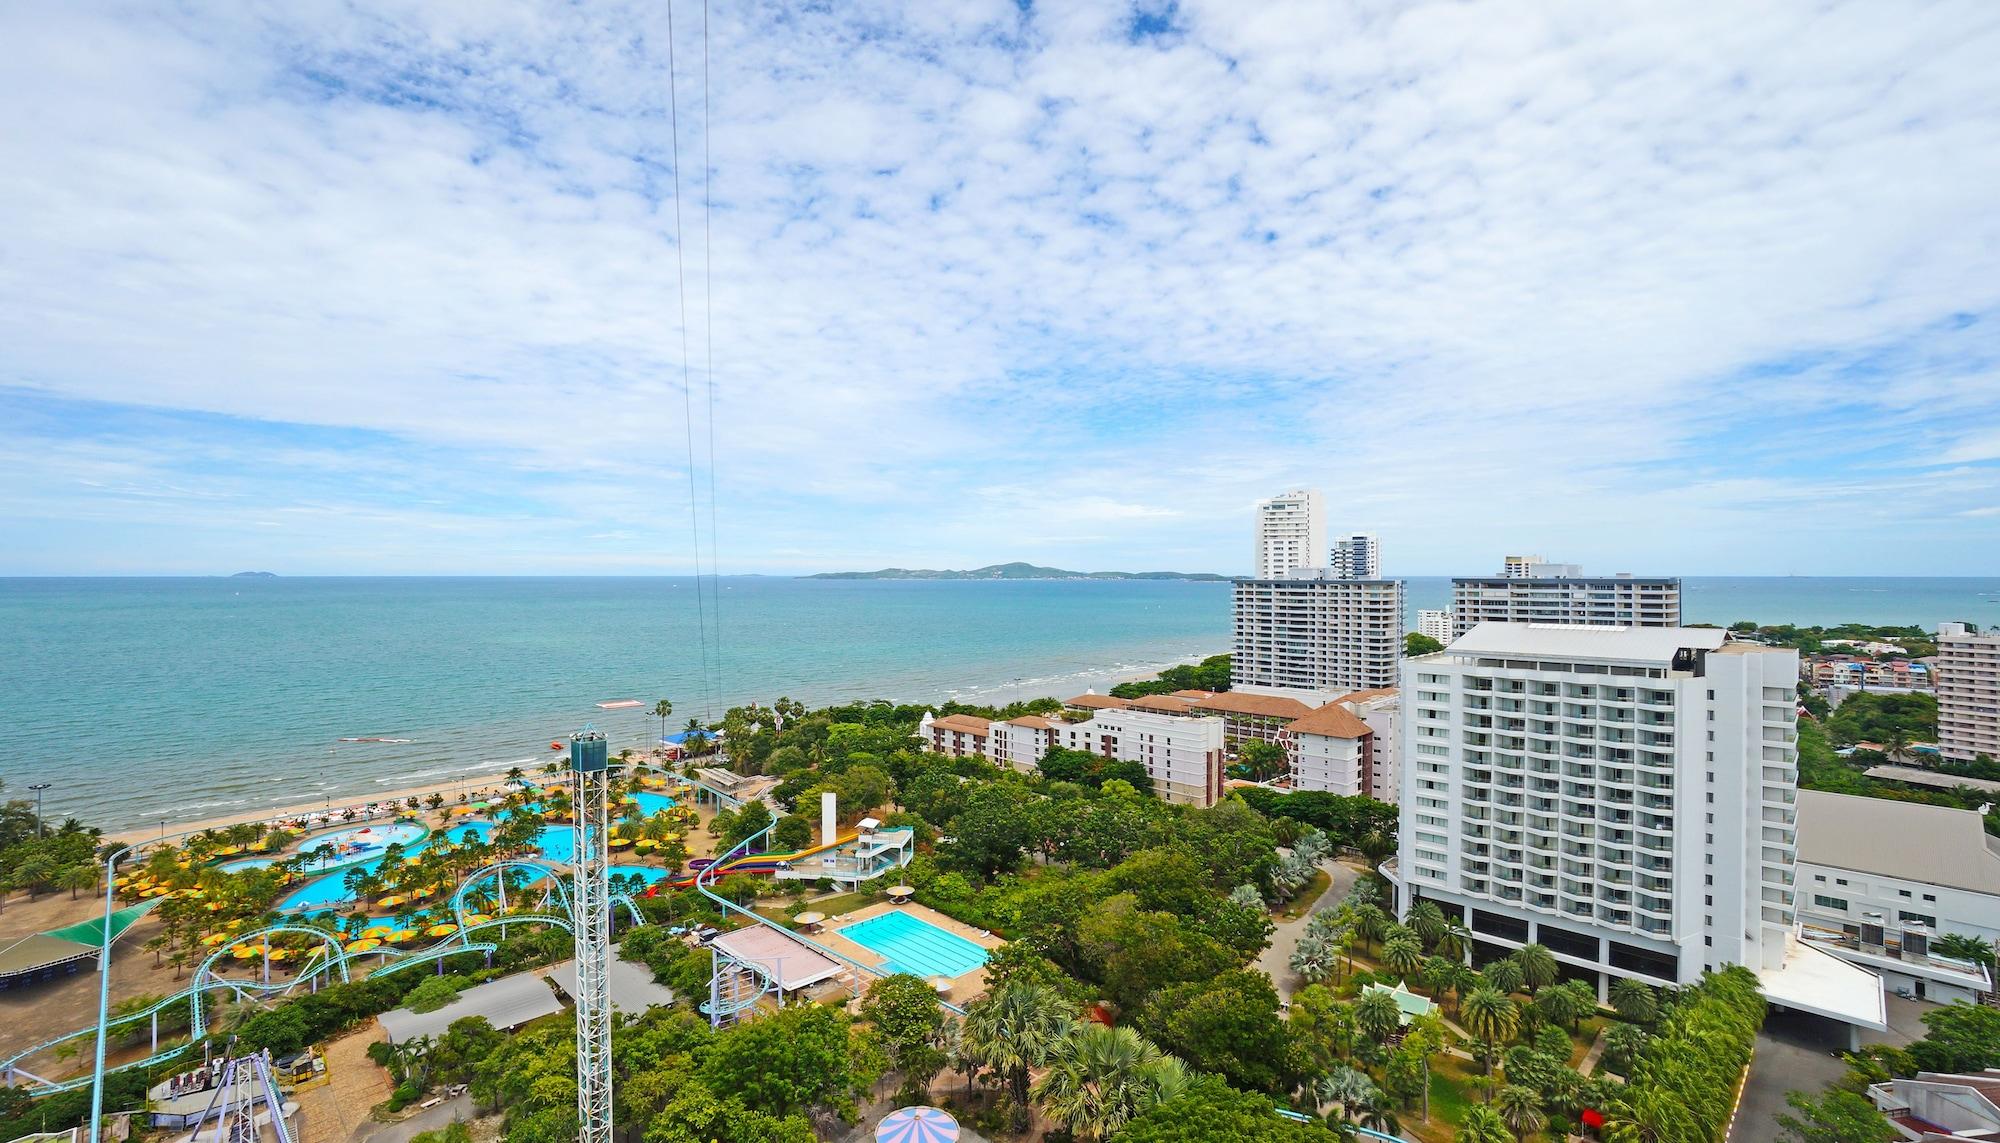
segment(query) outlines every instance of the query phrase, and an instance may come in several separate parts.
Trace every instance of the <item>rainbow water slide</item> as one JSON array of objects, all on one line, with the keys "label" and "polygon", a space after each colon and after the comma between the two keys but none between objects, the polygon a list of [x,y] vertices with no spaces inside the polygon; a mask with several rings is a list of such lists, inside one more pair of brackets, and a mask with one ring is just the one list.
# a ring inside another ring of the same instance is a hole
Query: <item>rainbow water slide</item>
[{"label": "rainbow water slide", "polygon": [[723,876],[738,873],[770,875],[776,872],[781,864],[794,864],[799,861],[851,843],[858,839],[858,833],[851,833],[837,838],[833,843],[811,847],[790,853],[764,853],[743,855],[666,882],[671,888],[684,889],[694,886],[696,878],[704,875]]}]

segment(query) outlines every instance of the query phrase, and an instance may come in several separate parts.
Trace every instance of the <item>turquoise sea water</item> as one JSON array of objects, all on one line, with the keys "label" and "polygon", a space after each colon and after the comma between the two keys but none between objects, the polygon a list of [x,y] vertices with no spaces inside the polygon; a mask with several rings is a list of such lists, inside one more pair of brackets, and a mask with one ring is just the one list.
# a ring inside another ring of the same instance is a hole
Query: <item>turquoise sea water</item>
[{"label": "turquoise sea water", "polygon": [[[494,780],[515,764],[531,768],[551,756],[548,744],[589,721],[607,732],[615,749],[651,741],[661,724],[642,710],[599,711],[597,701],[673,698],[671,729],[737,702],[792,697],[813,704],[858,698],[986,700],[1077,691],[1229,646],[1230,604],[1227,584],[1094,581],[932,582],[726,577],[719,592],[720,668],[701,669],[692,581],[685,578],[0,579],[0,722],[15,739],[0,765],[11,794],[48,780],[47,807],[115,829],[262,810],[324,798],[359,799],[401,785],[457,779]],[[2000,624],[2000,579],[1688,579],[1684,586],[1689,620],[1936,622],[1943,618]],[[1410,579],[1409,609],[1446,603],[1448,579]]]}]

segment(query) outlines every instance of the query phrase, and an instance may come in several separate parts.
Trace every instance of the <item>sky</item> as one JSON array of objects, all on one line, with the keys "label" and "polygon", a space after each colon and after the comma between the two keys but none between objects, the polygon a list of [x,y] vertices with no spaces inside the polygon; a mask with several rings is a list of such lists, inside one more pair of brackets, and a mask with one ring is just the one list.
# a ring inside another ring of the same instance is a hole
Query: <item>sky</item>
[{"label": "sky", "polygon": [[1489,573],[1509,551],[1650,574],[1991,574],[2000,560],[2000,6],[1992,3],[1458,4],[1167,2],[520,3],[456,0],[105,3],[0,7],[0,574],[683,574],[970,566],[1016,559],[1077,569],[1249,571],[1254,502],[1298,486],[1326,492],[1332,529],[1377,532],[1390,574]]}]

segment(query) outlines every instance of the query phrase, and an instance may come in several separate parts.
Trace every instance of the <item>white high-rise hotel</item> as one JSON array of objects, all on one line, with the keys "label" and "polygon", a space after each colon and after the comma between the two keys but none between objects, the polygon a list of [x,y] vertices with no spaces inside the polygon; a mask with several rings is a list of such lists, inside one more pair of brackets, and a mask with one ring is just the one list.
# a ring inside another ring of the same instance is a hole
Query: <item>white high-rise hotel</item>
[{"label": "white high-rise hotel", "polygon": [[[1690,983],[1706,968],[1737,962],[1767,975],[1786,966],[1794,920],[1797,653],[1753,644],[1726,644],[1719,630],[1483,623],[1462,634],[1447,651],[1404,661],[1400,853],[1394,870],[1404,909],[1416,898],[1433,900],[1472,929],[1480,961],[1531,941],[1544,944],[1569,966],[1598,973],[1601,990],[1611,977],[1634,976],[1656,983]],[[1839,1003],[1786,999],[1799,1006],[1839,1015]],[[1865,1011],[1851,1020],[1873,1026]]]},{"label": "white high-rise hotel", "polygon": [[1258,579],[1273,579],[1290,575],[1295,569],[1319,566],[1327,547],[1322,496],[1318,490],[1297,490],[1258,503],[1254,562]]}]

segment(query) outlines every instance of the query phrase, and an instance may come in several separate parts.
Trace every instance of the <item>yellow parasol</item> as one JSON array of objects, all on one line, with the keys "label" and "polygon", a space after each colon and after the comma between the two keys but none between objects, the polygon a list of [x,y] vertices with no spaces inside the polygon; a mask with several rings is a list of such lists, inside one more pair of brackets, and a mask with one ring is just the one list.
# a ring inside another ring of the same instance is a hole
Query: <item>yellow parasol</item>
[{"label": "yellow parasol", "polygon": [[474,925],[486,923],[492,919],[490,915],[482,913],[477,913],[469,915],[465,919],[466,925]]},{"label": "yellow parasol", "polygon": [[359,954],[372,951],[380,947],[382,941],[370,937],[349,942],[345,947],[346,952],[352,954]]},{"label": "yellow parasol", "polygon": [[204,904],[204,907],[207,911],[214,912],[220,911],[223,907],[222,903],[218,901],[209,901]]},{"label": "yellow parasol", "polygon": [[239,854],[243,852],[242,847],[231,845],[217,850],[217,853],[222,856],[230,856]]},{"label": "yellow parasol", "polygon": [[631,840],[623,837],[610,837],[607,844],[611,848],[622,848],[632,844]]},{"label": "yellow parasol", "polygon": [[441,923],[432,926],[426,931],[427,935],[435,937],[447,936],[457,931],[458,925],[450,923]]},{"label": "yellow parasol", "polygon": [[129,875],[121,875],[114,878],[113,882],[115,886],[124,886],[130,883],[131,879]]},{"label": "yellow parasol", "polygon": [[391,926],[383,925],[377,925],[364,928],[361,935],[364,939],[386,937],[396,930]]},{"label": "yellow parasol", "polygon": [[212,947],[231,939],[227,933],[213,933],[207,935],[202,938],[202,943],[206,946]]},{"label": "yellow parasol", "polygon": [[658,843],[651,839],[641,839],[635,843],[634,848],[638,850],[642,850],[654,848]]},{"label": "yellow parasol", "polygon": [[242,960],[250,959],[259,955],[261,949],[248,945],[238,945],[231,950],[231,954],[235,959]]},{"label": "yellow parasol", "polygon": [[269,958],[275,961],[289,958],[292,954],[291,950],[281,948],[272,951]]},{"label": "yellow parasol", "polygon": [[378,904],[383,907],[394,907],[406,903],[407,897],[400,895],[390,895],[379,900]]},{"label": "yellow parasol", "polygon": [[416,929],[401,929],[391,934],[388,939],[392,943],[405,943],[417,938],[419,934]]}]

